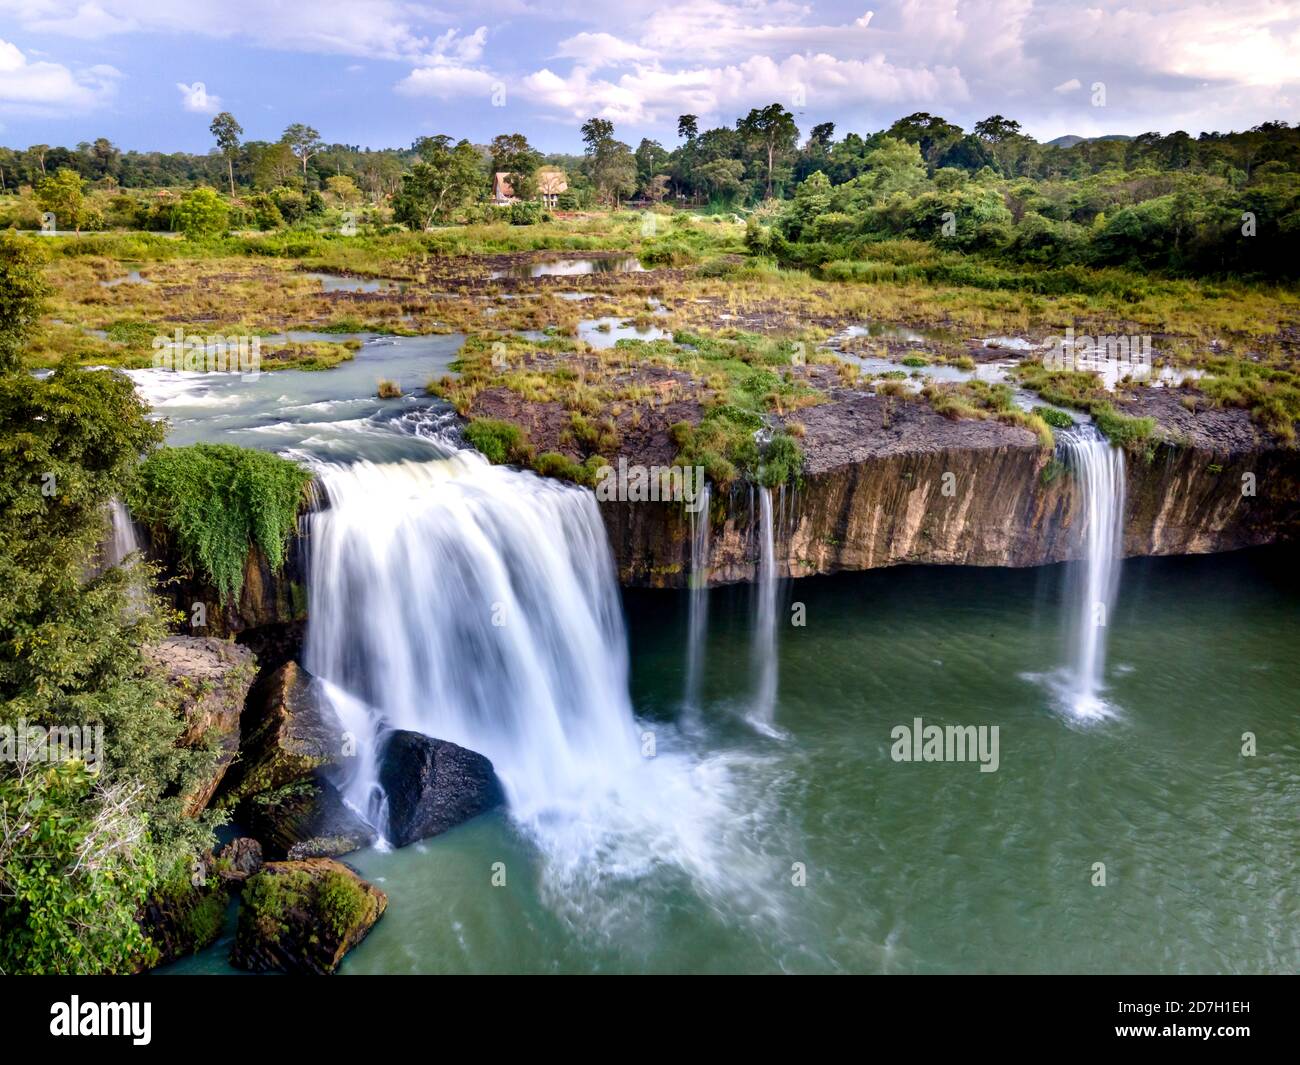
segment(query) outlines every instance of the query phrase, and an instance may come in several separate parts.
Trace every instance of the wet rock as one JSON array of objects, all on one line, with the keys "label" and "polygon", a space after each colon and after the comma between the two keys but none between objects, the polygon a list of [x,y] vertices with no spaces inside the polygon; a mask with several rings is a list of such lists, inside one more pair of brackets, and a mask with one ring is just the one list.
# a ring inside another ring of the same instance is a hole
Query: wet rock
[{"label": "wet rock", "polygon": [[230,803],[289,784],[342,757],[345,747],[343,729],[333,709],[320,691],[318,683],[295,662],[289,661],[261,681],[250,696],[244,723],[245,737],[240,749],[240,759],[233,772],[223,801]]},{"label": "wet rock", "polygon": [[329,974],[335,972],[346,953],[360,943],[383,913],[387,904],[387,895],[341,863],[327,857],[304,860],[268,863],[244,885],[236,938],[231,957],[232,965],[254,971],[279,971],[289,973]]},{"label": "wet rock", "polygon": [[228,886],[221,877],[214,875],[214,864],[208,855],[196,859],[191,869],[180,869],[175,877],[152,893],[142,908],[138,918],[139,925],[150,941],[151,948],[138,962],[138,969],[161,965],[198,952],[215,942],[223,929],[227,908],[232,897]]},{"label": "wet rock", "polygon": [[178,743],[186,747],[206,746],[213,751],[212,763],[183,796],[186,816],[195,817],[207,807],[234,760],[240,744],[241,720],[247,694],[256,675],[256,663],[252,652],[231,642],[209,637],[174,636],[146,649],[145,653],[165,671],[173,688],[181,693],[185,729]]},{"label": "wet rock", "polygon": [[301,859],[315,857],[335,857],[375,843],[376,833],[345,804],[332,784],[318,777],[310,777],[252,797],[239,806],[237,816],[272,858]]},{"label": "wet rock", "polygon": [[226,885],[241,885],[250,876],[254,875],[263,865],[263,847],[256,838],[242,837],[231,841],[219,849],[213,866],[214,870]]},{"label": "wet rock", "polygon": [[504,793],[490,761],[482,755],[452,743],[404,730],[394,730],[386,736],[380,758],[379,780],[387,797],[389,820],[385,833],[387,840],[399,847],[446,831],[503,803]]}]

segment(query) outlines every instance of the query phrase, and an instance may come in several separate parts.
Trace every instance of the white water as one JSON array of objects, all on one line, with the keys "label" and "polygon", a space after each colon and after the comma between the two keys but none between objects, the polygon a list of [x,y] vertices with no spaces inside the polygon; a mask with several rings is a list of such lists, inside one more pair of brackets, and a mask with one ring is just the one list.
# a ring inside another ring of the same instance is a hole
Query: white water
[{"label": "white water", "polygon": [[107,566],[119,566],[130,554],[138,554],[142,552],[142,545],[137,528],[125,504],[118,497],[112,497],[109,502],[112,536],[107,546]]},{"label": "white water", "polygon": [[706,482],[701,490],[698,508],[690,510],[692,556],[691,560],[685,705],[689,708],[699,710],[702,681],[702,662],[708,627],[708,581],[710,546],[710,485]]},{"label": "white water", "polygon": [[1125,498],[1125,466],[1123,450],[1110,444],[1093,426],[1081,426],[1060,436],[1066,462],[1074,473],[1080,496],[1083,560],[1070,565],[1071,652],[1066,697],[1070,711],[1082,719],[1103,716],[1109,711],[1102,697],[1108,629],[1118,587]]},{"label": "white water", "polygon": [[760,511],[759,524],[759,554],[757,568],[755,620],[752,650],[753,667],[757,680],[757,688],[751,715],[752,722],[765,731],[773,731],[778,674],[777,655],[775,549],[774,520],[771,489],[761,486],[758,490]]},{"label": "white water", "polygon": [[757,856],[745,826],[754,822],[762,802],[737,799],[734,786],[747,767],[734,753],[692,754],[672,727],[635,721],[628,692],[626,641],[614,563],[592,493],[488,463],[469,451],[430,461],[320,467],[319,474],[329,504],[311,517],[310,623],[304,665],[324,681],[347,730],[358,737],[358,757],[343,794],[382,831],[384,820],[375,762],[376,742],[384,726],[410,729],[458,743],[490,757],[507,793],[509,816],[540,851],[543,895],[577,920],[608,923],[626,915],[637,899],[618,883],[666,865],[682,871],[701,894],[748,906],[772,875]]}]

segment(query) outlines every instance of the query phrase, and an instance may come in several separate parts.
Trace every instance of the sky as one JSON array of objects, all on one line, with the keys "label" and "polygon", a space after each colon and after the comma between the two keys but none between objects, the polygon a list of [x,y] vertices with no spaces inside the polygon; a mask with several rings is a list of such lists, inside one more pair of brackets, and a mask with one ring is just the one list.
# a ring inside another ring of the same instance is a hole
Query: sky
[{"label": "sky", "polygon": [[751,108],[779,101],[792,111],[804,136],[814,124],[832,120],[838,133],[870,133],[920,109],[967,127],[994,112],[1016,119],[1034,137],[1244,129],[1270,119],[1300,118],[1300,0],[815,0],[676,0],[486,0],[427,3],[361,0],[0,0],[0,143],[69,145],[104,135],[124,149],[205,152],[213,145],[207,126],[217,111],[232,111],[250,139],[275,140],[290,122],[311,124],[326,141],[378,148],[408,146],[417,136],[445,133],[482,143],[501,132],[523,132],[543,151],[580,151],[579,125],[591,115],[613,120],[617,136],[634,146],[644,136],[675,146],[677,115],[694,112],[703,127],[731,124]]}]

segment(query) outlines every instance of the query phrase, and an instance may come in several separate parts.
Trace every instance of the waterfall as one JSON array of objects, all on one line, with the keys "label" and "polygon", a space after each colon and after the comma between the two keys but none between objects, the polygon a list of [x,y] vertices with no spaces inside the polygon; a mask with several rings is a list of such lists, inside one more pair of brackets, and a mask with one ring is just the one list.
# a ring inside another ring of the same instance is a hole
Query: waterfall
[{"label": "waterfall", "polygon": [[759,491],[759,548],[757,569],[755,613],[752,652],[753,669],[757,678],[757,687],[751,720],[764,731],[773,731],[778,677],[776,618],[775,539],[771,488],[761,487]]},{"label": "waterfall", "polygon": [[105,563],[109,566],[119,566],[129,555],[142,553],[142,545],[137,527],[123,501],[117,497],[112,497],[109,502],[112,538],[104,545]]},{"label": "waterfall", "polygon": [[710,539],[710,487],[707,482],[701,488],[697,509],[690,509],[691,537],[691,559],[685,704],[688,708],[698,710],[700,706],[702,661],[708,626],[708,586]]},{"label": "waterfall", "polygon": [[1125,465],[1123,451],[1110,444],[1095,427],[1086,424],[1059,435],[1065,463],[1073,470],[1079,490],[1083,559],[1069,566],[1069,601],[1071,657],[1068,678],[1068,703],[1078,717],[1101,717],[1107,709],[1100,695],[1103,688],[1107,629],[1118,586],[1122,547],[1125,493]]},{"label": "waterfall", "polygon": [[344,795],[380,827],[375,740],[383,726],[419,731],[481,752],[493,761],[516,817],[527,822],[548,810],[609,788],[639,766],[638,740],[628,695],[626,641],[612,557],[592,494],[487,463],[467,451],[434,461],[322,467],[320,480],[330,505],[311,516],[310,618],[305,666],[325,681],[346,728],[358,737],[358,759]]}]

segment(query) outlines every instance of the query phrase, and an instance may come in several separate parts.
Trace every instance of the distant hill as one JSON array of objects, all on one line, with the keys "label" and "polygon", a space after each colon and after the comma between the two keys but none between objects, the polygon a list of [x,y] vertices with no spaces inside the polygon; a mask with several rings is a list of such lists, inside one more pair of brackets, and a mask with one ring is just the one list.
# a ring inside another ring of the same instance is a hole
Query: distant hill
[{"label": "distant hill", "polygon": [[1069,148],[1086,141],[1128,141],[1134,139],[1129,135],[1114,134],[1088,138],[1075,135],[1063,135],[1047,142],[1046,145],[1064,148]]}]

